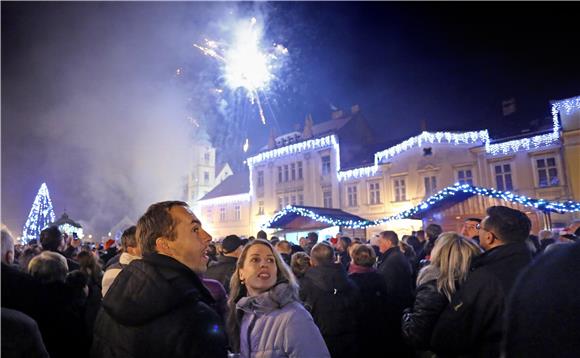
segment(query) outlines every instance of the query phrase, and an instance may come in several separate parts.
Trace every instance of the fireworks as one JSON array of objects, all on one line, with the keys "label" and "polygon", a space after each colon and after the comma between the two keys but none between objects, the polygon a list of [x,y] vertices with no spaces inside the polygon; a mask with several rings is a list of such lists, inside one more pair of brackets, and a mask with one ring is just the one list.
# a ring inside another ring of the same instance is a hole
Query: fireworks
[{"label": "fireworks", "polygon": [[263,36],[262,29],[258,24],[255,17],[248,21],[242,21],[236,26],[232,38],[232,42],[228,44],[206,39],[204,46],[196,44],[192,45],[204,53],[220,62],[224,83],[232,91],[243,88],[250,102],[257,106],[262,123],[266,125],[266,119],[259,95],[266,96],[271,83],[275,78],[274,72],[281,67],[283,57],[288,55],[288,50],[280,44],[275,44],[269,49],[262,49],[260,45]]}]

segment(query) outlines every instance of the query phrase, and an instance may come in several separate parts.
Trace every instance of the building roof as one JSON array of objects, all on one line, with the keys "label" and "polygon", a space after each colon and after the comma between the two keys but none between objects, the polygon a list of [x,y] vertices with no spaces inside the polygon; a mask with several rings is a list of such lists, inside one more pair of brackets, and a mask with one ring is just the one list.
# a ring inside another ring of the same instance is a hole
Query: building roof
[{"label": "building roof", "polygon": [[334,226],[349,226],[346,224],[359,223],[366,223],[368,220],[339,209],[324,208],[305,206],[290,206],[275,214],[271,221],[267,224],[269,228],[289,229],[319,229]]},{"label": "building roof", "polygon": [[61,217],[50,225],[55,226],[60,226],[66,224],[68,224],[74,227],[81,228],[83,227],[78,223],[69,218],[68,214],[64,213],[63,213]]},{"label": "building roof", "polygon": [[249,180],[249,171],[240,171],[228,177],[209,192],[198,200],[206,200],[226,196],[248,193],[250,189]]}]

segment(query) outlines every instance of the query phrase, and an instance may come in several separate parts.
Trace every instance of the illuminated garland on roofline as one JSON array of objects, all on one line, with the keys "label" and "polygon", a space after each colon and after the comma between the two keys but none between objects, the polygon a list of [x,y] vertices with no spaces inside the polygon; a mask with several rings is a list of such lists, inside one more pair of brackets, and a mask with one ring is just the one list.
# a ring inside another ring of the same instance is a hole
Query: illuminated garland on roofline
[{"label": "illuminated garland on roofline", "polygon": [[218,205],[223,204],[236,203],[250,201],[250,193],[243,193],[239,194],[231,195],[217,197],[208,199],[202,199],[198,200],[198,204],[206,206],[209,205]]},{"label": "illuminated garland on roofline", "polygon": [[331,218],[323,215],[319,215],[307,209],[295,207],[289,205],[274,215],[263,227],[267,229],[270,225],[281,217],[289,213],[295,213],[308,218],[334,226],[338,226],[355,229],[364,228],[384,224],[389,222],[403,219],[407,219],[418,213],[426,211],[433,205],[440,201],[458,194],[465,193],[500,199],[513,203],[517,203],[527,207],[531,207],[546,212],[569,213],[576,212],[580,212],[580,202],[568,201],[562,202],[550,201],[542,199],[536,199],[514,194],[510,192],[504,192],[493,189],[472,186],[467,184],[456,184],[440,191],[414,207],[392,216],[376,220],[334,220]]},{"label": "illuminated garland on roofline", "polygon": [[339,181],[377,175],[380,163],[412,148],[421,147],[423,143],[447,143],[455,145],[476,143],[480,142],[484,144],[486,152],[491,155],[503,155],[516,151],[534,149],[550,145],[559,140],[560,136],[560,128],[557,115],[564,110],[567,115],[580,109],[580,96],[553,103],[551,108],[553,123],[553,127],[550,133],[498,143],[492,144],[487,130],[460,133],[444,132],[438,132],[434,133],[424,132],[403,142],[374,154],[374,165],[341,171],[339,155],[340,151],[338,141],[335,135],[309,140],[268,151],[249,158],[247,162],[250,167],[263,161],[287,155],[326,147],[332,145],[335,149],[337,160],[337,177]]}]

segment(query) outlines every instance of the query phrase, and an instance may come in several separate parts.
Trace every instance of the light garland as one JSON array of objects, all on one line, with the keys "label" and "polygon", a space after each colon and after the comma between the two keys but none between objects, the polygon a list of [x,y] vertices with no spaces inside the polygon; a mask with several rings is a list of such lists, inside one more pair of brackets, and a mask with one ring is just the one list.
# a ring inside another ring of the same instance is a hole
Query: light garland
[{"label": "light garland", "polygon": [[234,203],[245,202],[250,201],[250,193],[243,193],[241,194],[229,195],[208,199],[202,200],[204,199],[198,200],[198,204],[206,206],[213,205],[220,205]]},{"label": "light garland", "polygon": [[375,176],[377,173],[379,168],[376,164],[371,166],[358,168],[353,169],[344,171],[339,171],[337,174],[338,180],[340,181],[352,179],[358,179],[356,178]]},{"label": "light garland", "polygon": [[247,159],[248,166],[252,166],[264,161],[269,160],[288,155],[296,154],[301,152],[333,146],[337,145],[337,139],[334,134],[322,138],[318,138],[292,144],[264,152]]},{"label": "light garland", "polygon": [[69,236],[73,236],[73,233],[76,233],[79,239],[83,239],[84,237],[83,229],[66,223],[64,224],[58,226],[58,227],[61,232],[64,233],[68,234]]},{"label": "light garland", "polygon": [[51,223],[55,221],[55,215],[49,193],[46,183],[43,182],[36,196],[26,222],[23,229],[22,239],[27,242],[33,239],[39,239],[40,232]]},{"label": "light garland", "polygon": [[304,217],[307,217],[318,222],[326,223],[332,226],[338,226],[356,229],[361,228],[368,226],[369,220],[335,220],[327,216],[317,214],[310,210],[303,208],[289,205],[274,215],[269,221],[262,225],[262,228],[268,228],[276,221],[280,218],[289,213],[294,213]]},{"label": "light garland", "polygon": [[376,220],[335,220],[323,215],[319,215],[308,209],[291,206],[287,206],[282,210],[277,213],[267,222],[261,227],[266,228],[283,216],[289,213],[295,213],[301,216],[307,217],[313,220],[335,226],[357,229],[379,225],[398,220],[407,219],[418,213],[426,211],[433,205],[447,198],[452,197],[458,194],[467,194],[484,196],[501,199],[513,203],[517,203],[527,207],[531,207],[546,212],[567,213],[580,212],[580,202],[568,201],[562,202],[550,201],[542,199],[536,199],[497,190],[473,186],[466,184],[456,184],[442,190],[410,209],[401,212],[395,215]]},{"label": "light garland", "polygon": [[481,131],[476,131],[460,133],[442,132],[431,133],[425,131],[420,134],[392,147],[376,153],[374,161],[376,165],[401,153],[415,147],[421,147],[423,143],[428,143],[432,144],[445,142],[446,143],[457,145],[462,144],[466,144],[489,141],[489,135],[487,130],[483,130]]}]

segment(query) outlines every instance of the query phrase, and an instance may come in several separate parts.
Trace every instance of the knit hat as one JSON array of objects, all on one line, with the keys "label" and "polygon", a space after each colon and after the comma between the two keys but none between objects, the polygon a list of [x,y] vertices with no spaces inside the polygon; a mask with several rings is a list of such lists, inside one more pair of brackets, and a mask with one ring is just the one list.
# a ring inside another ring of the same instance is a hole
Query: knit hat
[{"label": "knit hat", "polygon": [[242,245],[242,241],[241,238],[236,235],[229,235],[223,239],[222,244],[223,252],[227,254],[232,252],[236,250],[238,247]]}]

